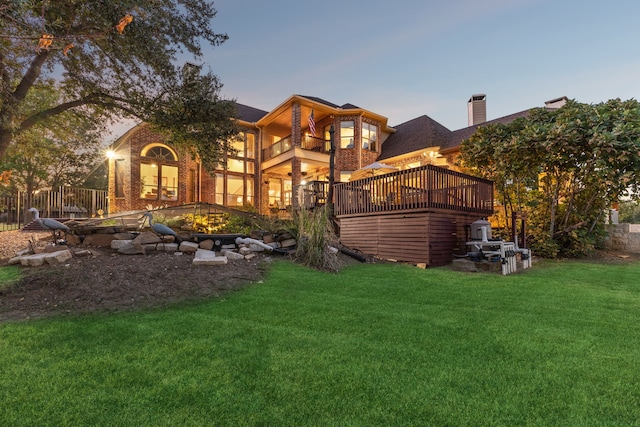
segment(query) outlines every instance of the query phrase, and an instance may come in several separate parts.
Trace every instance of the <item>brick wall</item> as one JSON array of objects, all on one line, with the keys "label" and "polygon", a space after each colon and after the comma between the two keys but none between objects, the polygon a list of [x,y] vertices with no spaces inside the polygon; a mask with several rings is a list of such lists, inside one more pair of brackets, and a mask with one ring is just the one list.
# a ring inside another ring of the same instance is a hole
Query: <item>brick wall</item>
[{"label": "brick wall", "polygon": [[[198,165],[187,152],[177,152],[179,161],[174,164],[178,167],[178,195],[177,200],[153,200],[140,198],[141,181],[140,176],[140,153],[145,146],[152,143],[164,143],[163,137],[152,131],[148,125],[141,125],[130,134],[125,136],[126,139],[116,144],[116,154],[114,159],[110,160],[109,177],[109,204],[111,212],[134,210],[145,210],[150,205],[154,207],[161,206],[177,206],[187,203],[187,175],[190,169],[199,170]],[[122,159],[125,168],[128,172],[124,177],[124,191],[125,197],[115,197],[115,170],[114,165],[115,159]],[[201,201],[214,203],[214,186],[213,179],[203,170],[201,182]],[[194,198],[198,198],[197,190]]]}]

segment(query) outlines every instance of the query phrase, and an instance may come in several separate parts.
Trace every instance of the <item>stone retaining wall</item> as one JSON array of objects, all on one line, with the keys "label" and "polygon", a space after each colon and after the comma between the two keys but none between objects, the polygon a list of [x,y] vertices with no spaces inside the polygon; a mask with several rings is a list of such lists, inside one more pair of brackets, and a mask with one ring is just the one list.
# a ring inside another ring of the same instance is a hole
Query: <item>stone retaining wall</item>
[{"label": "stone retaining wall", "polygon": [[613,224],[606,226],[607,234],[605,245],[610,250],[633,253],[640,253],[640,224]]}]

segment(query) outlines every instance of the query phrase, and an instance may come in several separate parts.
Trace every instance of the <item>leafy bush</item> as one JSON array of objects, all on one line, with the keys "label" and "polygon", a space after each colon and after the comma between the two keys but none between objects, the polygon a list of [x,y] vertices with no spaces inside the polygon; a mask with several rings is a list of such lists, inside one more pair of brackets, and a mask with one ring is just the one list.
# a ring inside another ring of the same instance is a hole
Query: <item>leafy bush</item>
[{"label": "leafy bush", "polygon": [[528,236],[527,241],[528,246],[536,256],[553,259],[557,257],[560,251],[560,247],[557,242],[547,236],[539,234],[541,235],[534,235]]}]

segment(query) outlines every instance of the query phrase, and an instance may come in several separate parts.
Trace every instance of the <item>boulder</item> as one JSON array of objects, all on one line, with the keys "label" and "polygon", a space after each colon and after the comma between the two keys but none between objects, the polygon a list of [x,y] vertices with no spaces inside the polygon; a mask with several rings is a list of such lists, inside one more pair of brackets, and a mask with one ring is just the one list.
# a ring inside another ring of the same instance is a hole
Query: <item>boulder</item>
[{"label": "boulder", "polygon": [[45,257],[45,261],[50,265],[55,265],[63,263],[72,258],[73,256],[70,250],[67,249],[47,254],[48,256]]},{"label": "boulder", "polygon": [[210,250],[214,248],[215,242],[212,240],[208,239],[199,243],[199,248],[206,250]]},{"label": "boulder", "polygon": [[72,258],[71,250],[67,249],[63,249],[55,252],[27,255],[20,257],[20,263],[24,266],[41,266],[46,263],[52,265],[60,264]]},{"label": "boulder", "polygon": [[125,232],[120,232],[122,233],[118,233],[114,234],[114,239],[119,240],[132,240],[136,237],[133,233]]},{"label": "boulder", "polygon": [[199,248],[199,247],[198,243],[186,241],[183,241],[179,246],[179,250],[182,252],[188,253],[192,253],[196,252]]},{"label": "boulder", "polygon": [[140,234],[134,239],[133,240],[133,244],[145,245],[149,244],[153,244],[162,242],[162,241],[159,236],[151,232],[146,231],[148,232],[143,232]]}]

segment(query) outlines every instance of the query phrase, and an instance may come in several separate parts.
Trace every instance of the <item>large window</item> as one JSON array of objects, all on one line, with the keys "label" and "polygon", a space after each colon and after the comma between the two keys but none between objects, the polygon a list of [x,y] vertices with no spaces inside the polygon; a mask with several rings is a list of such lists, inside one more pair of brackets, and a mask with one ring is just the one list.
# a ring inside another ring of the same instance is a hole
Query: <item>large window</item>
[{"label": "large window", "polygon": [[340,125],[340,148],[346,149],[347,148],[354,148],[355,129],[354,125],[354,121],[342,121]]},{"label": "large window", "polygon": [[140,197],[145,199],[154,200],[178,200],[178,175],[177,156],[175,152],[168,147],[157,143],[146,146],[141,153],[142,160],[140,166]]},{"label": "large window", "polygon": [[227,206],[243,206],[245,198],[244,197],[245,182],[244,177],[238,176],[227,176]]},{"label": "large window", "polygon": [[243,132],[236,139],[230,142],[234,151],[227,154],[226,159],[226,166],[224,170],[219,170],[215,177],[215,203],[227,206],[242,206],[254,203],[254,188],[253,184],[255,169],[255,134]]},{"label": "large window", "polygon": [[377,138],[377,126],[369,123],[362,123],[362,148],[367,150],[376,151],[377,147],[376,148]]}]

